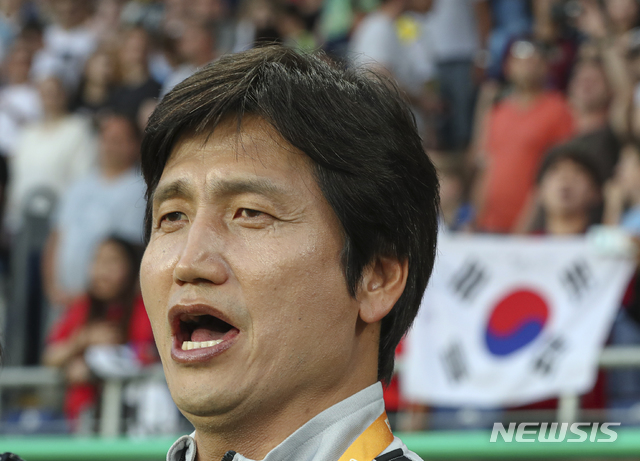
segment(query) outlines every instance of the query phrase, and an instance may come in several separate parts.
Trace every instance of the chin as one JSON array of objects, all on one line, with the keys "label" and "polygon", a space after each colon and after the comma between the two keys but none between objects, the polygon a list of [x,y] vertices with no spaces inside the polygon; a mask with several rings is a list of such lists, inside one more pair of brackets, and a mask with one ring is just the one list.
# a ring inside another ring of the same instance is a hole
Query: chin
[{"label": "chin", "polygon": [[179,385],[174,389],[170,385],[171,394],[176,405],[185,416],[190,420],[190,416],[197,417],[207,417],[218,416],[229,412],[239,405],[241,397],[236,390],[214,389],[209,387],[203,389],[203,385],[190,386],[188,385]]},{"label": "chin", "polygon": [[210,417],[223,414],[229,411],[233,406],[225,405],[215,396],[199,396],[195,398],[192,394],[188,396],[174,396],[174,401],[181,412],[189,419],[192,417]]}]

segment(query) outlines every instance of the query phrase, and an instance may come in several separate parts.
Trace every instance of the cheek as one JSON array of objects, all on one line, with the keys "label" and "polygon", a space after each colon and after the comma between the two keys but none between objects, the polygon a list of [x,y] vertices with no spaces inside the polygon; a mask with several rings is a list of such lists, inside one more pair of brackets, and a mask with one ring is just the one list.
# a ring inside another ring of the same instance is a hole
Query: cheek
[{"label": "cheek", "polygon": [[165,319],[168,299],[173,280],[172,259],[170,254],[164,249],[153,243],[150,243],[145,252],[141,263],[140,272],[140,282],[142,294],[147,311],[155,333],[160,327],[166,324]]},{"label": "cheek", "polygon": [[349,329],[349,322],[345,321],[345,317],[356,317],[346,306],[350,299],[340,264],[341,242],[325,238],[321,235],[312,235],[307,239],[296,243],[294,239],[284,239],[262,248],[259,252],[248,251],[246,257],[237,261],[244,267],[233,269],[240,284],[248,307],[253,311],[251,316],[256,328],[255,334],[272,338],[295,337],[308,341],[313,337],[324,336],[329,333],[338,334],[338,329]]},{"label": "cheek", "polygon": [[553,197],[554,193],[553,192],[554,188],[552,183],[548,181],[544,181],[541,185],[539,190],[541,203],[544,205],[549,205],[553,201]]}]

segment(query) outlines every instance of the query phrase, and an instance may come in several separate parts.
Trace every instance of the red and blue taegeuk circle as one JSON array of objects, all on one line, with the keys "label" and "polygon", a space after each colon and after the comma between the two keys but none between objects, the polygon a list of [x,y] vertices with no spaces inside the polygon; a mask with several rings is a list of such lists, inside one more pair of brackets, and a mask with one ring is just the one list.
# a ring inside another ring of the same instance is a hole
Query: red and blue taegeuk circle
[{"label": "red and blue taegeuk circle", "polygon": [[528,289],[519,289],[510,292],[499,301],[492,310],[485,329],[485,342],[488,349],[494,356],[506,356],[524,347],[533,341],[542,331],[549,320],[550,312],[548,304],[540,294]]}]

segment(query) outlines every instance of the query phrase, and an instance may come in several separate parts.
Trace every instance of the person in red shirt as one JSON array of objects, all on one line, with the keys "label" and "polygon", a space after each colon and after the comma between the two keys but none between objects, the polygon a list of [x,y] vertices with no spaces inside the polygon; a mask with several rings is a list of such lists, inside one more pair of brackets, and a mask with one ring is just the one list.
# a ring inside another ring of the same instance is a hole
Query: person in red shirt
[{"label": "person in red shirt", "polygon": [[511,45],[505,64],[505,74],[512,87],[512,92],[492,109],[485,124],[480,158],[482,167],[476,189],[476,200],[478,212],[477,226],[480,231],[507,233],[514,231],[528,214],[532,200],[532,194],[539,165],[544,155],[551,147],[568,139],[574,131],[571,111],[564,97],[560,93],[544,90],[547,76],[547,66],[542,50],[536,43],[526,40],[518,40]]},{"label": "person in red shirt", "polygon": [[98,248],[91,270],[89,291],[70,305],[51,331],[43,357],[43,364],[63,369],[68,384],[64,408],[67,418],[73,421],[85,410],[95,405],[98,392],[97,384],[84,358],[84,353],[90,346],[110,344],[128,344],[133,348],[141,362],[148,363],[155,360],[156,355],[152,331],[139,290],[138,274],[140,258],[140,253],[134,245],[117,237],[111,237],[103,242]]}]

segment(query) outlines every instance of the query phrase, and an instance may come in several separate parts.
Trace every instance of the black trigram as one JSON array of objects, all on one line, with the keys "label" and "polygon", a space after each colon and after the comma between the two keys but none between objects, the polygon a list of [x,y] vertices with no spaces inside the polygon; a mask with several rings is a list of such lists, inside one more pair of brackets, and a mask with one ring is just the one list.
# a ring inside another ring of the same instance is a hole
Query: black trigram
[{"label": "black trigram", "polygon": [[461,345],[457,342],[452,344],[443,352],[441,356],[446,373],[451,382],[458,383],[467,377],[468,373],[465,355]]},{"label": "black trigram", "polygon": [[462,268],[455,273],[451,282],[451,286],[455,293],[465,300],[471,300],[483,283],[488,279],[486,272],[476,261],[469,261],[464,264]]},{"label": "black trigram", "polygon": [[572,264],[569,268],[565,270],[561,276],[561,281],[564,287],[567,289],[574,300],[579,301],[588,290],[592,280],[592,273],[586,261],[582,260],[578,260]]},{"label": "black trigram", "polygon": [[565,344],[563,339],[559,337],[556,337],[546,345],[542,353],[534,360],[534,369],[535,371],[544,375],[549,375],[554,369],[555,364],[559,355],[565,348]]}]

